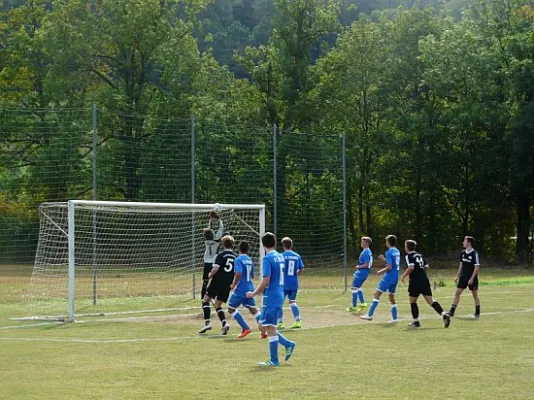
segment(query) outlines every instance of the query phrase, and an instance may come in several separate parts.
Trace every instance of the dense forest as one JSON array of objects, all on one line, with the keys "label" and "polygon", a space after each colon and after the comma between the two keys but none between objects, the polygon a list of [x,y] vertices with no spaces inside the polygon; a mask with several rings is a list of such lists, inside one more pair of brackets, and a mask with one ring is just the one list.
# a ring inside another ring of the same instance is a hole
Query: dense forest
[{"label": "dense forest", "polygon": [[[269,204],[263,189],[269,168],[246,171],[247,165],[266,166],[269,162],[259,147],[269,148],[269,133],[277,128],[281,141],[303,133],[313,133],[313,140],[280,147],[282,166],[277,181],[281,204],[292,204],[292,215],[302,216],[302,235],[319,225],[328,233],[329,195],[340,197],[326,171],[329,159],[339,157],[325,138],[346,136],[348,237],[351,253],[358,251],[359,236],[365,234],[377,239],[389,233],[417,240],[427,255],[447,255],[458,249],[463,235],[473,235],[484,258],[507,263],[531,263],[533,254],[534,168],[534,0],[169,0],[3,0],[0,8],[0,251],[5,251],[11,237],[31,237],[22,248],[34,246],[35,209],[38,202],[91,196],[91,136],[75,136],[76,132],[90,133],[92,104],[98,106],[103,163],[101,174],[111,173],[101,199],[166,200],[171,196],[142,196],[151,183],[156,191],[164,186],[142,178],[148,167],[140,161],[164,154],[176,165],[192,156],[178,135],[189,135],[192,118],[206,134],[203,139],[206,147],[222,137],[244,145],[254,144],[258,157],[243,149],[252,159],[231,170],[228,182],[247,182],[251,187],[242,190]],[[314,171],[312,159],[298,175],[290,173],[292,148],[304,149],[323,163],[320,172]],[[188,201],[190,176],[173,176],[168,170],[166,178]],[[220,166],[214,156],[222,147],[217,148],[198,167],[199,180],[210,175],[203,165]],[[48,173],[61,163],[69,166],[69,178]],[[119,166],[130,168],[121,178],[108,171]],[[240,151],[227,142],[222,145],[229,153]],[[205,200],[224,201],[212,193]],[[313,201],[318,192],[325,201]],[[142,152],[141,142],[152,150]],[[294,187],[300,181],[307,190]]]}]

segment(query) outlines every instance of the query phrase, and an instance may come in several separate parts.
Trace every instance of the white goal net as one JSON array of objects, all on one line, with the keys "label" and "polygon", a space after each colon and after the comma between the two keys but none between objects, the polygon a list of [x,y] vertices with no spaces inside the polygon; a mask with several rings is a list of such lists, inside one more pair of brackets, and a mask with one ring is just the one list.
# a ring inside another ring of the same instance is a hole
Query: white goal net
[{"label": "white goal net", "polygon": [[[209,213],[214,210],[215,205],[155,203],[111,202],[72,200],[67,203],[43,203],[40,207],[40,232],[33,273],[27,298],[36,311],[44,317],[74,320],[75,316],[108,312],[125,312],[165,309],[171,309],[200,293],[204,248],[203,229],[209,226]],[[262,255],[260,239],[265,229],[265,209],[263,205],[241,205],[224,204],[217,205],[218,217],[222,220],[224,233],[233,235],[236,242],[236,250],[239,242],[245,240],[250,243],[250,254],[258,268]]]}]

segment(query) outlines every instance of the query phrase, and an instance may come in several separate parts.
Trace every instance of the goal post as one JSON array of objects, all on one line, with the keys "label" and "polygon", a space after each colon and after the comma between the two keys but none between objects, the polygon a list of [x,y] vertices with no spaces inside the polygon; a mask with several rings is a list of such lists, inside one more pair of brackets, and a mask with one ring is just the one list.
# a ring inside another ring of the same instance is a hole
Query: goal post
[{"label": "goal post", "polygon": [[250,255],[259,269],[264,254],[260,236],[265,232],[265,206],[256,204],[196,204],[71,200],[66,203],[43,203],[40,207],[40,232],[34,267],[28,293],[29,301],[39,305],[40,311],[49,306],[45,313],[60,313],[59,317],[73,322],[78,314],[89,313],[147,311],[151,309],[171,309],[195,292],[195,275],[200,272],[203,264],[204,244],[203,231],[208,225],[209,213],[217,207],[217,213],[223,225],[223,233],[233,235],[236,242],[235,251],[239,242],[245,240],[250,243]]}]

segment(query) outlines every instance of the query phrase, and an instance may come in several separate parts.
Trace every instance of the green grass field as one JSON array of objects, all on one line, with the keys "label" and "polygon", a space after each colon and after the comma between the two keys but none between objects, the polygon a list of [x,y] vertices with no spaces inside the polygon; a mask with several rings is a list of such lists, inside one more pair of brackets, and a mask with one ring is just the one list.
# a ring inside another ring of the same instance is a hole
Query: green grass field
[{"label": "green grass field", "polygon": [[[389,305],[383,300],[372,323],[360,320],[358,316],[344,311],[350,302],[350,293],[343,293],[343,278],[329,273],[311,273],[303,278],[299,300],[305,329],[285,333],[298,344],[293,358],[279,368],[265,370],[255,365],[268,358],[268,344],[256,334],[237,341],[237,324],[233,322],[230,337],[220,337],[218,328],[204,338],[195,333],[203,323],[197,301],[182,300],[174,312],[115,315],[104,317],[85,317],[73,324],[33,322],[9,320],[9,316],[24,311],[25,305],[13,301],[14,293],[22,292],[27,280],[15,275],[0,278],[2,293],[11,298],[0,306],[1,399],[247,399],[251,398],[274,399],[379,399],[516,399],[533,398],[534,348],[531,337],[534,330],[534,273],[527,270],[485,270],[481,277],[482,318],[476,322],[467,317],[473,313],[472,297],[466,292],[449,329],[444,329],[441,321],[431,308],[419,301],[423,328],[414,331],[407,327],[410,316],[405,285],[398,288],[399,313],[402,321],[395,325],[389,324]],[[432,270],[430,279],[447,285],[436,289],[435,296],[445,308],[449,308],[454,290],[452,279],[454,271]],[[369,301],[377,281],[375,276],[364,288]],[[291,322],[291,312],[286,310],[286,321]]]}]

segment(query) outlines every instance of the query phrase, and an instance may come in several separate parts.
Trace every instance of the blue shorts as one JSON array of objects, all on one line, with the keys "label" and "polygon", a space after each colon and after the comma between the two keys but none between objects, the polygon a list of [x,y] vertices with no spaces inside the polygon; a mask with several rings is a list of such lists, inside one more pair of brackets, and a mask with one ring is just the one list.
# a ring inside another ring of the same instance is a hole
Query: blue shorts
[{"label": "blue shorts", "polygon": [[236,309],[240,306],[242,305],[245,307],[256,307],[256,304],[254,298],[248,298],[245,296],[238,295],[234,293],[235,294],[232,294],[228,302],[228,306],[231,308]]},{"label": "blue shorts", "polygon": [[368,279],[369,274],[369,270],[368,268],[365,270],[361,270],[357,271],[354,275],[354,278],[352,283],[352,287],[355,288],[361,288],[364,282]]},{"label": "blue shorts", "polygon": [[282,315],[282,308],[272,308],[268,307],[262,309],[259,322],[263,326],[277,326],[278,322]]},{"label": "blue shorts", "polygon": [[288,298],[288,300],[293,301],[295,301],[297,296],[298,289],[285,289],[284,292],[284,296]]},{"label": "blue shorts", "polygon": [[388,292],[391,294],[395,294],[396,289],[398,282],[398,277],[396,278],[391,278],[387,276],[384,276],[378,285],[377,290],[383,293]]}]

